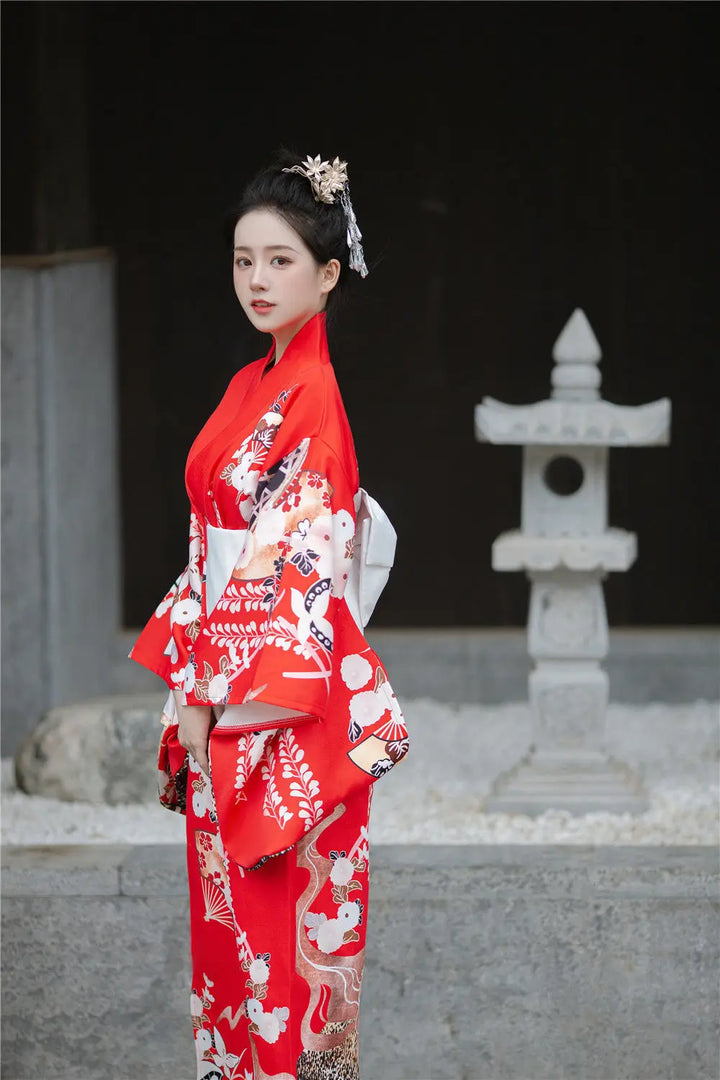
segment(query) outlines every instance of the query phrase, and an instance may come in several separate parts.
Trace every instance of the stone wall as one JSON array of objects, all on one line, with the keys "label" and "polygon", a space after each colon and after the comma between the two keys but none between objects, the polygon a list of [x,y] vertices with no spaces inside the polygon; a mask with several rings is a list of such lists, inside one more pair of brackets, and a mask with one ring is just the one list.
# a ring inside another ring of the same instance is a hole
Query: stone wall
[{"label": "stone wall", "polygon": [[[664,1080],[718,1080],[720,1000],[718,981],[718,855],[713,847],[376,846],[371,853],[371,900],[361,1028],[362,1080]],[[3,1077],[8,1080],[123,1080],[159,1076],[194,1080],[193,1050],[187,1013],[189,968],[183,846],[106,847],[89,845],[72,848],[5,848],[3,856]]]}]

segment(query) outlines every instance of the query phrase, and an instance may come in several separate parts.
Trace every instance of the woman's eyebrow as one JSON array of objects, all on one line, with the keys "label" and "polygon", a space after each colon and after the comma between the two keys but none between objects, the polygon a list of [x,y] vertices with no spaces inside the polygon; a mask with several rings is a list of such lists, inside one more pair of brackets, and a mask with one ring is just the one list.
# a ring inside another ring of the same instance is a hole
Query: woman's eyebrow
[{"label": "woman's eyebrow", "polygon": [[[279,245],[269,245],[263,248],[262,251],[285,250],[289,250],[297,253],[295,249],[289,245],[281,244]],[[238,245],[233,248],[234,251],[247,251],[252,250],[249,246],[243,245]]]}]

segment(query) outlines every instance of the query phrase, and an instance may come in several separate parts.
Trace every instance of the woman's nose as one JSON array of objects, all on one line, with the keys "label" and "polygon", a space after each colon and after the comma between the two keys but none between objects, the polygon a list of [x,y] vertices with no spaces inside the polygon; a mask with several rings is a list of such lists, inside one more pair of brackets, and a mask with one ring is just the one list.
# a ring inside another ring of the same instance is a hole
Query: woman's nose
[{"label": "woman's nose", "polygon": [[256,290],[263,290],[267,288],[265,270],[265,268],[259,264],[255,264],[253,267],[251,277],[251,289]]}]

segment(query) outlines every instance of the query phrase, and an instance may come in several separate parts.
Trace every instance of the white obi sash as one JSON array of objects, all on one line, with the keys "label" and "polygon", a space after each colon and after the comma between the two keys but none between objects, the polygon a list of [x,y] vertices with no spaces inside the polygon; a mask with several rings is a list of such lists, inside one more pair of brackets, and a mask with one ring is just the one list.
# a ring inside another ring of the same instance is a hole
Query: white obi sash
[{"label": "white obi sash", "polygon": [[205,585],[206,613],[210,614],[220,599],[243,552],[248,535],[248,529],[230,529],[215,527],[206,522],[206,546]]},{"label": "white obi sash", "polygon": [[396,550],[397,534],[389,519],[376,500],[360,487],[354,498],[356,517],[355,548],[351,568],[344,595],[349,609],[359,628],[363,631],[367,625],[378,600],[388,580]]}]

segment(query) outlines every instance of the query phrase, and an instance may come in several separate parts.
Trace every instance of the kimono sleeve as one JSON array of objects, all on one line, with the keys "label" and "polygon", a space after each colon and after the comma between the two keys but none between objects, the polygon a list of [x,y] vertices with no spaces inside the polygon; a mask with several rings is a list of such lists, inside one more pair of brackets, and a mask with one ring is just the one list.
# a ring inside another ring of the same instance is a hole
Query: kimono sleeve
[{"label": "kimono sleeve", "polygon": [[187,704],[242,704],[254,699],[316,717],[325,717],[331,683],[335,618],[342,598],[352,562],[355,525],[353,494],[347,473],[337,454],[319,438],[306,439],[260,477],[244,547],[221,596],[205,620],[189,657],[185,682]]},{"label": "kimono sleeve", "polygon": [[189,657],[200,631],[202,604],[202,568],[204,561],[204,540],[202,519],[192,511],[190,521],[189,550],[188,565],[174,583],[139,636],[129,655],[132,659],[156,673],[165,681],[170,689],[182,690]]}]

